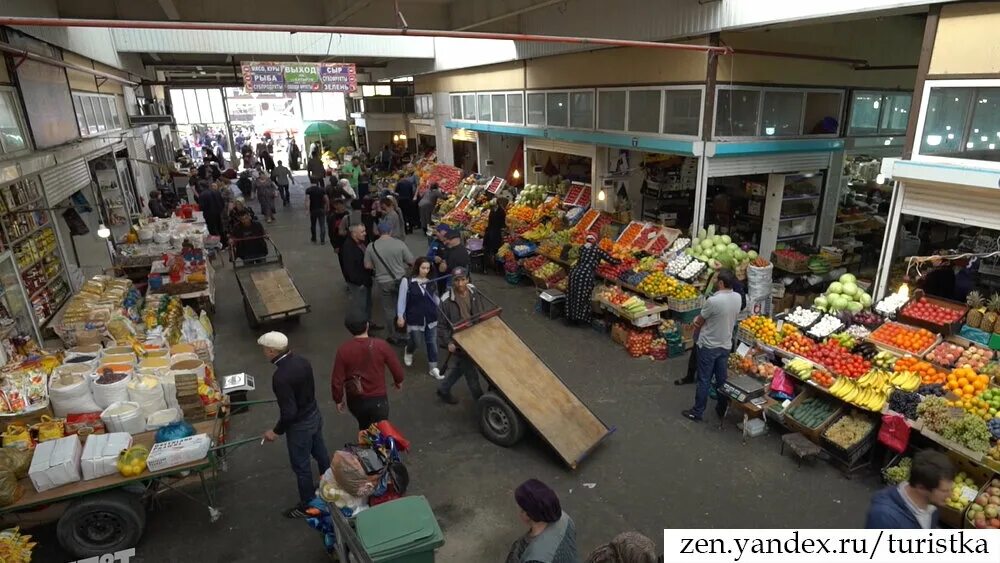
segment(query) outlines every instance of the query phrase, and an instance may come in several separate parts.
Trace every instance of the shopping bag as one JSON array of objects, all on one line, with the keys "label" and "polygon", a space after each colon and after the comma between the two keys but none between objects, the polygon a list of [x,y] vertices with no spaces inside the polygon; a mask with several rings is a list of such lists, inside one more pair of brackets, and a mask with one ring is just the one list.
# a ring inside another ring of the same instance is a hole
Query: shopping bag
[{"label": "shopping bag", "polygon": [[36,431],[37,435],[37,441],[39,443],[64,437],[65,433],[65,419],[54,419],[47,415],[42,415],[40,422],[32,426],[32,429]]},{"label": "shopping bag", "polygon": [[16,447],[22,449],[32,449],[34,445],[27,427],[23,425],[10,424],[2,435],[2,441],[3,447]]},{"label": "shopping bag", "polygon": [[779,368],[775,370],[771,383],[771,390],[783,393],[790,396],[793,395],[794,391],[793,385],[782,369]]},{"label": "shopping bag", "polygon": [[391,422],[387,420],[376,422],[376,427],[383,436],[392,438],[395,442],[396,446],[399,451],[407,451],[410,445],[409,441],[403,437],[401,433],[393,426]]},{"label": "shopping bag", "polygon": [[903,453],[908,447],[909,438],[911,430],[904,417],[898,414],[886,414],[882,416],[882,425],[879,431],[878,438],[879,442],[891,450],[897,453]]}]

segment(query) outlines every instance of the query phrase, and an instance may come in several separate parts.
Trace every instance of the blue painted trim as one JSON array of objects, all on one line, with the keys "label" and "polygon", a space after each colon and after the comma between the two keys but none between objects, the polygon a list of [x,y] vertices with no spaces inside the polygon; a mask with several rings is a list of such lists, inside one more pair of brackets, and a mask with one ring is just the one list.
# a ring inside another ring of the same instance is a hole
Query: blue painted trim
[{"label": "blue painted trim", "polygon": [[691,156],[695,156],[695,141],[686,141],[682,140],[603,132],[566,129],[516,126],[500,124],[448,121],[445,126],[452,129],[466,129],[474,131],[554,140],[619,148],[641,150],[652,152],[663,152]]},{"label": "blue painted trim", "polygon": [[898,166],[914,166],[928,168],[954,170],[958,170],[968,172],[974,172],[990,174],[1000,174],[1000,170],[994,169],[989,169],[966,166],[959,164],[952,164],[933,162],[929,162],[913,160],[898,160],[895,165]]},{"label": "blue painted trim", "polygon": [[793,153],[804,152],[833,152],[844,150],[844,139],[812,139],[790,140],[776,140],[737,142],[715,142],[715,157],[766,154]]}]

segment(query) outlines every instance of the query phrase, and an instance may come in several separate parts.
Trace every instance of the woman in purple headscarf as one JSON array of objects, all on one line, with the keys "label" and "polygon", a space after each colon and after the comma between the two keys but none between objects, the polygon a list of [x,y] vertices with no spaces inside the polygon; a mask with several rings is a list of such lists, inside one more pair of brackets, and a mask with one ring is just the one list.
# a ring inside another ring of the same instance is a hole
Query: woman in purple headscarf
[{"label": "woman in purple headscarf", "polygon": [[512,544],[505,563],[575,563],[579,562],[575,538],[575,526],[572,519],[562,511],[559,500],[555,492],[545,484],[535,479],[528,479],[515,490],[514,497],[520,509],[521,520],[528,528],[527,533]]}]

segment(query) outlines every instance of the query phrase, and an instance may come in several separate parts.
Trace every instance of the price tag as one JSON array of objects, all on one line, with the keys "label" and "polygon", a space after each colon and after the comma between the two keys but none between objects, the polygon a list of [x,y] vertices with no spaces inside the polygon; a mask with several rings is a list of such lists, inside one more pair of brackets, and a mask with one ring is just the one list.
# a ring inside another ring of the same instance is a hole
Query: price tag
[{"label": "price tag", "polygon": [[750,347],[745,343],[741,342],[738,347],[736,353],[742,357],[746,357],[750,350]]},{"label": "price tag", "polygon": [[971,502],[975,501],[979,493],[978,490],[965,486],[963,486],[961,490],[960,497],[965,500]]},{"label": "price tag", "polygon": [[784,320],[782,319],[783,320],[778,320],[776,323],[776,331],[780,333],[782,329],[784,324]]}]

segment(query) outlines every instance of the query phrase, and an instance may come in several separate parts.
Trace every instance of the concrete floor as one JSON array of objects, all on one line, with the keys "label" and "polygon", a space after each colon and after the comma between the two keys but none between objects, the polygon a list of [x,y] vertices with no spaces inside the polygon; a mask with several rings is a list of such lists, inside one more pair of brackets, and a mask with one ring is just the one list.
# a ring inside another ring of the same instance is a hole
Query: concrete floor
[{"label": "concrete floor", "polygon": [[[779,456],[779,430],[743,444],[733,418],[722,431],[714,424],[689,422],[678,414],[692,403],[693,387],[670,384],[686,368],[686,357],[665,362],[632,359],[606,336],[591,330],[570,328],[534,312],[534,289],[507,285],[502,278],[477,276],[476,284],[504,308],[503,318],[615,432],[576,472],[568,470],[543,442],[533,435],[511,449],[497,447],[479,435],[472,403],[462,382],[455,388],[461,404],[449,407],[438,400],[421,355],[410,370],[402,392],[391,392],[391,419],[415,445],[406,461],[411,475],[410,494],[428,496],[446,536],[446,544],[437,554],[438,563],[502,561],[512,541],[523,532],[511,492],[523,480],[535,476],[558,491],[564,508],[576,521],[581,555],[623,530],[639,530],[660,543],[663,528],[849,528],[862,526],[869,496],[879,485],[873,474],[848,480],[825,462],[799,469],[791,458]],[[255,443],[236,451],[218,486],[218,504],[224,517],[211,525],[207,510],[177,495],[163,497],[162,508],[149,514],[146,530],[133,561],[263,562],[276,560],[326,561],[319,535],[300,521],[285,520],[279,513],[295,501],[295,488],[282,441],[260,447]],[[297,325],[285,326],[295,352],[310,359],[315,370],[329,449],[354,440],[354,421],[348,414],[338,415],[330,398],[329,377],[335,347],[349,337],[342,324],[346,304],[342,280],[331,246],[311,245],[301,186],[290,208],[279,209],[278,221],[267,229],[285,255],[286,264],[312,311]],[[243,371],[256,375],[259,389],[250,398],[270,398],[270,367],[254,341],[261,331],[249,330],[231,268],[218,271],[216,367],[223,374]],[[259,435],[274,423],[277,408],[265,404],[233,419],[232,439]],[[35,529],[37,561],[66,561],[72,558],[58,548],[52,525]],[[415,252],[424,252],[425,242],[415,234],[408,240]]]}]

